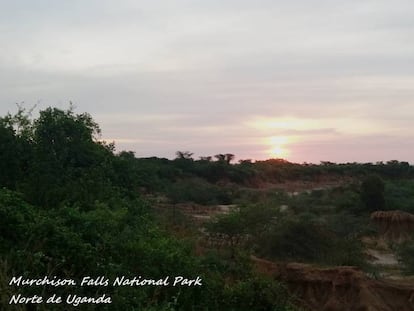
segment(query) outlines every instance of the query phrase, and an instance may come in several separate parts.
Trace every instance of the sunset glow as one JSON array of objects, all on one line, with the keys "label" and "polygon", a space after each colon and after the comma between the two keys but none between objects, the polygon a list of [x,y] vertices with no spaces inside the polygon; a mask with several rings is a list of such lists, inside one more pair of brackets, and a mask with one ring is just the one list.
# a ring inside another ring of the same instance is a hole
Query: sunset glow
[{"label": "sunset glow", "polygon": [[261,117],[257,117],[250,120],[246,123],[250,127],[262,131],[268,131],[270,130],[293,133],[294,132],[304,134],[311,132],[333,130],[345,134],[374,134],[380,132],[384,128],[386,124],[380,121],[373,121],[365,119],[352,118],[346,117],[336,116],[333,118],[324,118],[316,117],[310,118],[300,117],[285,117],[281,118]]},{"label": "sunset glow", "polygon": [[281,158],[285,159],[288,154],[287,150],[286,150],[280,146],[275,146],[271,151],[270,156],[273,158]]},{"label": "sunset glow", "polygon": [[271,147],[270,152],[269,152],[271,157],[274,158],[285,158],[289,155],[288,149],[285,148],[285,146],[288,142],[288,138],[284,136],[273,136],[269,138],[269,143]]}]

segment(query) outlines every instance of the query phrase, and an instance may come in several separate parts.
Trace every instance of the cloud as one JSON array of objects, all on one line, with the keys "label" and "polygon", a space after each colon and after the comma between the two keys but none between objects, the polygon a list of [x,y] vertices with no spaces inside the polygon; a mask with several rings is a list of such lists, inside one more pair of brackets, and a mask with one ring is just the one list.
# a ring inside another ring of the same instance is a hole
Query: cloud
[{"label": "cloud", "polygon": [[[302,138],[303,146],[290,154],[298,159],[315,154],[316,159],[323,150],[325,156],[342,157],[335,150],[338,136],[359,146],[356,158],[364,159],[374,149],[379,153],[394,154],[395,145],[390,138],[378,149],[373,145],[360,143],[359,138],[379,137],[387,133],[400,142],[413,132],[414,66],[414,1],[402,0],[396,4],[386,0],[348,1],[305,0],[281,1],[268,0],[252,1],[243,0],[119,1],[96,0],[61,2],[43,0],[35,2],[9,2],[3,5],[0,14],[0,53],[0,114],[14,110],[14,103],[24,101],[30,106],[41,99],[40,109],[50,105],[66,108],[71,100],[81,111],[88,111],[97,119],[107,137],[118,137],[119,143],[149,155],[174,155],[174,145],[208,154],[221,152],[228,147],[249,157],[263,157],[266,147],[262,140],[275,134]],[[259,118],[278,119],[290,118],[309,125],[303,128],[298,124],[288,128],[253,128],[247,124]],[[411,153],[401,150],[401,156]]]}]

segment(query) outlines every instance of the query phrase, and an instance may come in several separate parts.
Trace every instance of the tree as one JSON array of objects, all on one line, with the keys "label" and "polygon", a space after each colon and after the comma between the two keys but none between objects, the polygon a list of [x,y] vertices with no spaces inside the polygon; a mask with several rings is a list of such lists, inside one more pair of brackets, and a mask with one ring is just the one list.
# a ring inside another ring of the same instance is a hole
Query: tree
[{"label": "tree", "polygon": [[176,154],[176,159],[180,159],[193,160],[192,157],[193,155],[194,154],[189,151],[177,151]]},{"label": "tree", "polygon": [[55,207],[60,203],[64,201],[72,202],[85,199],[91,203],[98,198],[95,194],[109,195],[108,186],[110,186],[109,179],[113,179],[113,150],[105,144],[98,141],[100,131],[99,127],[88,113],[75,114],[73,109],[65,110],[54,108],[48,108],[39,112],[39,117],[33,120],[21,118],[23,113],[19,111],[17,115],[9,118],[16,129],[16,137],[21,141],[20,145],[22,150],[19,157],[22,174],[18,189],[24,193],[31,204],[37,204],[47,207]]},{"label": "tree", "polygon": [[234,159],[235,155],[230,153],[225,153],[227,154],[218,154],[214,156],[217,160],[219,162],[230,164],[230,162]]},{"label": "tree", "polygon": [[224,154],[216,154],[214,157],[216,158],[218,162],[225,162],[226,158],[226,155]]},{"label": "tree", "polygon": [[11,188],[15,187],[16,180],[19,175],[19,156],[18,143],[17,138],[13,129],[4,125],[0,122],[0,182],[0,186],[5,186]]},{"label": "tree", "polygon": [[397,255],[399,260],[403,265],[405,274],[413,275],[414,273],[414,240],[410,240],[406,241],[397,247]]},{"label": "tree", "polygon": [[15,189],[20,178],[26,174],[27,164],[28,160],[31,156],[31,149],[30,147],[32,135],[32,121],[30,117],[33,108],[26,112],[26,110],[19,105],[17,113],[13,115],[9,113],[4,117],[0,117],[0,186],[5,186],[11,189]]},{"label": "tree", "polygon": [[225,160],[229,165],[230,163],[235,157],[235,156],[234,154],[226,153],[225,156]]},{"label": "tree", "polygon": [[360,189],[360,196],[363,203],[366,211],[370,212],[384,209],[385,205],[385,197],[384,199],[385,186],[384,182],[379,176],[375,175],[369,175],[362,181]]},{"label": "tree", "polygon": [[214,237],[223,240],[229,247],[233,256],[235,251],[235,247],[240,245],[242,239],[246,232],[246,228],[242,220],[240,212],[233,212],[228,214],[220,215],[215,221],[208,223],[206,228],[209,233]]}]

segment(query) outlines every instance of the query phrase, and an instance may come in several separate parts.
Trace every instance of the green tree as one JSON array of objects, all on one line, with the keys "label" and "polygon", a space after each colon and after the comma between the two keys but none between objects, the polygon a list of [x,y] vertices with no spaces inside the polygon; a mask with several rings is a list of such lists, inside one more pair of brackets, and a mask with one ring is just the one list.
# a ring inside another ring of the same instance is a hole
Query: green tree
[{"label": "green tree", "polygon": [[206,228],[210,235],[211,235],[216,239],[222,240],[226,244],[229,246],[232,255],[233,257],[237,246],[239,247],[246,233],[246,229],[239,212],[234,212],[228,214],[220,215],[216,220],[211,222],[207,224]]},{"label": "green tree", "polygon": [[412,239],[407,241],[406,241],[397,247],[397,255],[399,260],[403,265],[404,269],[403,269],[406,274],[413,275],[414,273],[414,240]]},{"label": "green tree", "polygon": [[15,188],[16,182],[20,174],[19,165],[20,167],[19,147],[17,138],[13,129],[4,125],[0,120],[0,182],[0,186],[5,186],[11,188]]},{"label": "green tree", "polygon": [[365,211],[371,212],[378,210],[383,210],[385,207],[385,199],[384,195],[385,189],[385,184],[383,180],[379,176],[375,175],[369,175],[362,181],[360,189],[360,196],[362,203],[363,201]]}]

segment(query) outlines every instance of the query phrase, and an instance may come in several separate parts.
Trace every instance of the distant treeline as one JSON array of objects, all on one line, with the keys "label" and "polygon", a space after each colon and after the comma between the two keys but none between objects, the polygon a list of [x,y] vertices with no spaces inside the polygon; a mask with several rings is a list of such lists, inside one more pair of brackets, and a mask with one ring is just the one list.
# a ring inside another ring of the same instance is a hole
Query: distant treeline
[{"label": "distant treeline", "polygon": [[160,186],[166,181],[172,181],[183,178],[194,177],[204,179],[211,183],[230,182],[242,185],[255,187],[263,183],[277,183],[294,180],[311,181],[335,180],[342,178],[360,178],[364,176],[375,174],[386,179],[410,178],[414,176],[414,167],[407,162],[400,162],[396,160],[374,163],[348,163],[340,164],[329,162],[323,162],[319,164],[299,163],[292,163],[283,159],[271,159],[263,161],[241,160],[237,163],[232,163],[229,159],[235,157],[231,154],[220,154],[215,156],[216,160],[211,157],[202,157],[198,160],[191,158],[191,153],[178,151],[176,159],[172,160],[154,157],[148,158],[135,158],[133,152],[122,152],[118,154],[119,158],[130,162],[130,166],[134,167],[139,185],[153,190]]}]

